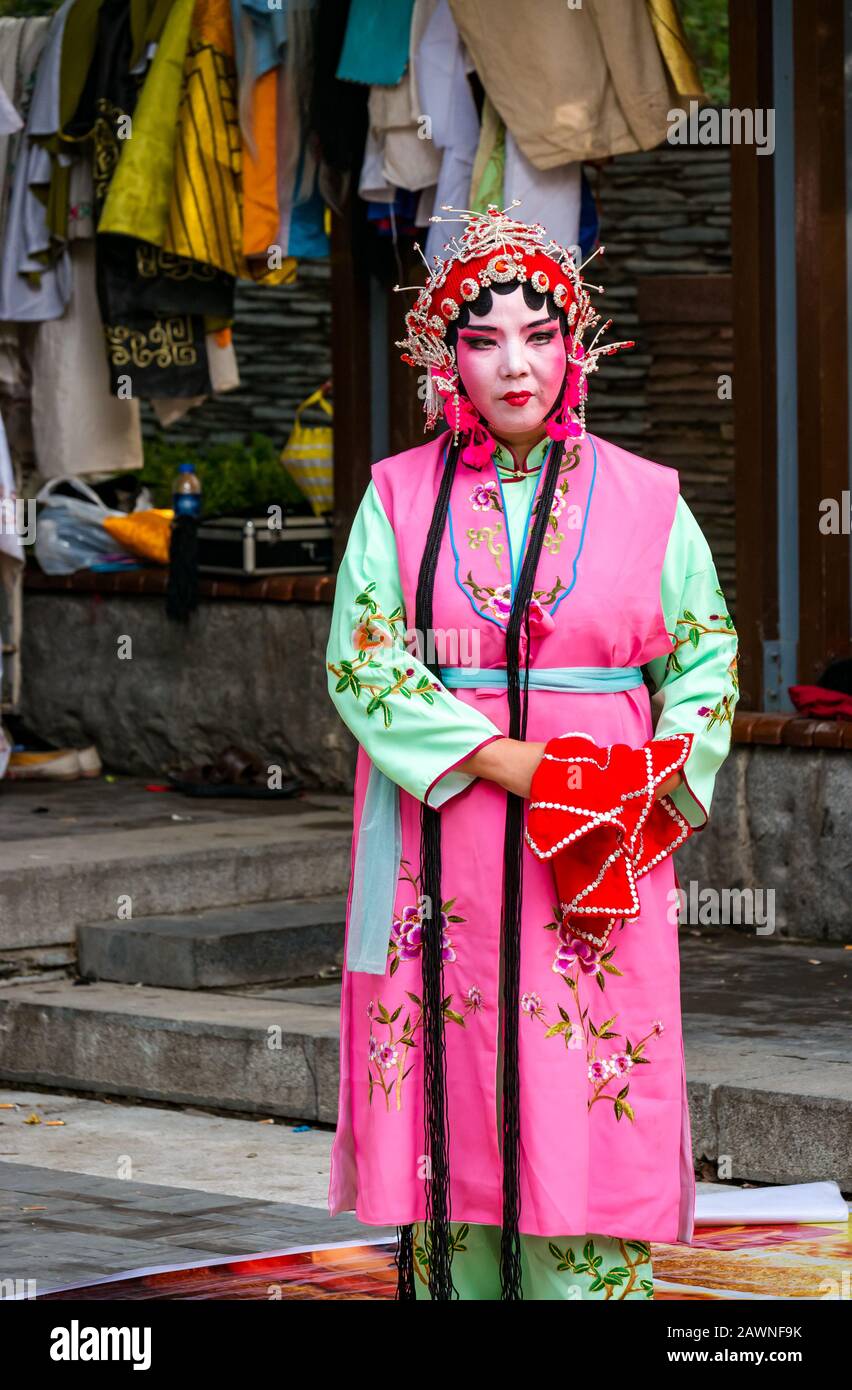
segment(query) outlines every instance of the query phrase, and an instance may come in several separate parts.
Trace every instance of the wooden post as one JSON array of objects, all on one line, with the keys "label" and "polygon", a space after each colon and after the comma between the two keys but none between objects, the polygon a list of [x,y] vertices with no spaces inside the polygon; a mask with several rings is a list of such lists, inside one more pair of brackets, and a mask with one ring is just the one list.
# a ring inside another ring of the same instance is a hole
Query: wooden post
[{"label": "wooden post", "polygon": [[352,191],[346,203],[343,216],[331,215],[332,366],[334,409],[334,570],[339,565],[359,502],[370,480],[371,452],[370,371],[369,333],[370,329],[369,279],[365,246],[367,231],[363,205]]},{"label": "wooden post", "polygon": [[[759,156],[754,144],[731,144],[731,157],[735,460],[737,583],[736,627],[739,639],[740,702],[744,709],[763,708],[763,642],[778,638],[776,437],[775,282],[773,158]],[[772,0],[729,0],[730,100],[732,109],[772,108]]]},{"label": "wooden post", "polygon": [[820,501],[831,498],[840,501],[848,482],[847,280],[844,77],[844,0],[814,0],[805,7],[794,3],[794,53],[797,306],[800,605],[799,681],[811,683],[831,661],[850,654],[849,535],[824,535],[819,531]]}]

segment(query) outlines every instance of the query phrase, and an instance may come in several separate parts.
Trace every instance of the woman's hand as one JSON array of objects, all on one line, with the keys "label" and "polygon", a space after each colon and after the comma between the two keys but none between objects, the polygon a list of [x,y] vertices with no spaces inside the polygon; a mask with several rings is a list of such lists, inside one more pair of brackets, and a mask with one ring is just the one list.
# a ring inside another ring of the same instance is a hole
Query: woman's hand
[{"label": "woman's hand", "polygon": [[459,766],[458,770],[496,783],[506,790],[529,800],[532,776],[542,757],[546,746],[545,742],[530,742],[508,738],[494,739]]}]

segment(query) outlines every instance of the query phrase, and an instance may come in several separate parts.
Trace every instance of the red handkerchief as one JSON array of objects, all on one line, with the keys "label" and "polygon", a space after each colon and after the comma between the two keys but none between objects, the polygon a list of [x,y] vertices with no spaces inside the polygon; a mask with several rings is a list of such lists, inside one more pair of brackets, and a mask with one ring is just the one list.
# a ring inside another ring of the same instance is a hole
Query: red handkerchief
[{"label": "red handkerchief", "polygon": [[654,800],[654,790],[684,765],[692,745],[692,734],[675,734],[634,749],[623,743],[601,748],[589,735],[573,732],[550,740],[532,779],[526,834],[527,844],[540,859],[552,861],[564,929],[599,948],[604,946],[616,920],[637,917],[641,909],[635,880],[673,852],[694,832],[668,795]]}]

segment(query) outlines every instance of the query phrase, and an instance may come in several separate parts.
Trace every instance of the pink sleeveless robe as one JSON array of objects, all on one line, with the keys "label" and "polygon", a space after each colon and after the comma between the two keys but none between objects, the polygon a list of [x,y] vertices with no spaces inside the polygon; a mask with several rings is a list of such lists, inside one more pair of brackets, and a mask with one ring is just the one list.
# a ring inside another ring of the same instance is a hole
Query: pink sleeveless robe
[{"label": "pink sleeveless robe", "polygon": [[[639,880],[640,916],[613,929],[605,988],[576,961],[567,968],[575,990],[557,970],[556,898],[551,869],[525,846],[520,983],[520,1232],[542,1236],[593,1233],[660,1242],[691,1241],[695,1190],[681,1025],[677,915],[670,905],[676,878],[671,857]],[[567,474],[574,529],[555,518],[564,540],[542,550],[534,589],[545,613],[531,633],[531,667],[638,666],[673,649],[660,605],[661,571],[680,486],[677,472],[589,435],[576,449],[580,465]],[[458,1021],[446,1020],[452,1220],[501,1225],[502,1177],[499,1137],[498,1032],[500,1017],[500,927],[506,794],[495,784],[479,779],[441,806],[443,849],[442,897],[455,959],[444,961],[445,994]],[[383,976],[343,970],[339,1108],[328,1195],[330,1214],[352,1209],[364,1224],[404,1224],[424,1220],[424,1129],[419,1012],[420,954]],[[500,591],[508,578],[484,544],[470,546],[466,532],[494,518],[471,506],[475,487],[497,485],[494,464],[477,471],[459,462],[434,586],[434,628],[477,631],[480,647],[472,662],[449,654],[442,665],[505,666],[505,623]],[[408,624],[413,628],[418,571],[443,467],[447,431],[436,440],[377,462],[372,473],[395,534]],[[636,748],[653,735],[648,690],[642,686],[622,693],[530,691],[527,739],[543,741],[570,730],[587,732],[602,746],[621,741]],[[419,898],[420,802],[400,788],[403,847],[395,916]],[[455,697],[478,706],[508,734],[506,691],[462,688]],[[370,761],[359,747],[354,796],[353,865]],[[371,1037],[403,1059],[383,1086],[371,1061]],[[552,1027],[572,1023],[571,1045]]]}]

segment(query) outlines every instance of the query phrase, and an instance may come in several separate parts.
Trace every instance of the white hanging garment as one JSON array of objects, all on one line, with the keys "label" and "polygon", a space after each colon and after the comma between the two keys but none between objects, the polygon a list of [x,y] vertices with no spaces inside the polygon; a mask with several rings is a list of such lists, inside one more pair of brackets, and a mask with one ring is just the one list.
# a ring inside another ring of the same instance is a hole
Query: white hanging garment
[{"label": "white hanging garment", "polygon": [[119,399],[111,393],[103,330],[95,286],[94,243],[85,239],[72,242],[70,257],[73,270],[71,298],[64,318],[39,324],[30,361],[32,385],[32,428],[37,467],[41,478],[140,469],[143,464],[139,401]]}]

